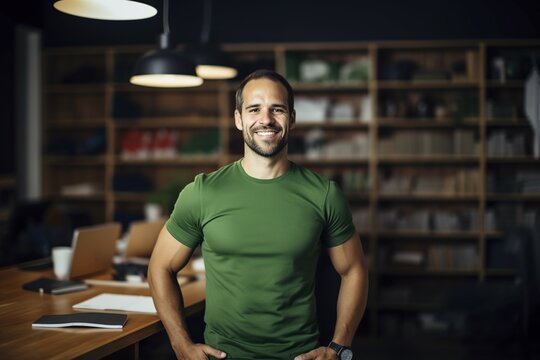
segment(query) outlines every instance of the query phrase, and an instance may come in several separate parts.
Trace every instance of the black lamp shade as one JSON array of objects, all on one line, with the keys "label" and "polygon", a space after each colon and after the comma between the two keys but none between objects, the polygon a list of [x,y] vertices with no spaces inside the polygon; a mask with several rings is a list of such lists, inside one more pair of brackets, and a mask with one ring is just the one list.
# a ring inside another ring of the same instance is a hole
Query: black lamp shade
[{"label": "black lamp shade", "polygon": [[196,75],[195,65],[189,60],[171,49],[166,48],[162,49],[153,50],[145,54],[136,62],[130,82],[137,85],[157,87],[190,87],[202,85],[203,80]]}]

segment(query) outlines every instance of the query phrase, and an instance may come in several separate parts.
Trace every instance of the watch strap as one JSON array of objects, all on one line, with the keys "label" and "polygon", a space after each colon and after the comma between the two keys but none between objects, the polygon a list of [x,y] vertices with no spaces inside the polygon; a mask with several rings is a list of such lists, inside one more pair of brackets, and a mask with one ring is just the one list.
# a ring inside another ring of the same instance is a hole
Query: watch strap
[{"label": "watch strap", "polygon": [[343,350],[348,348],[348,347],[336,343],[331,341],[328,346],[330,348],[336,352],[338,356],[339,358],[339,356]]}]

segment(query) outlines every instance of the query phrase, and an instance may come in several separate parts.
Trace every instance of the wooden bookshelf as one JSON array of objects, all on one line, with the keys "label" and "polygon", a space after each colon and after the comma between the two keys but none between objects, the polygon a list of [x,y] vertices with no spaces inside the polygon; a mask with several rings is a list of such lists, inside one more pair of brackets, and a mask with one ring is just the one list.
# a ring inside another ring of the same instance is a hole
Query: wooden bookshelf
[{"label": "wooden bookshelf", "polygon": [[[298,114],[297,126],[291,134],[301,141],[313,130],[322,131],[327,145],[344,140],[348,150],[309,154],[301,147],[291,154],[291,160],[338,181],[349,200],[354,219],[370,260],[370,298],[368,333],[379,335],[379,316],[382,311],[392,310],[421,313],[441,307],[436,301],[414,301],[403,303],[380,302],[381,293],[391,284],[422,283],[437,290],[471,281],[487,281],[515,276],[515,269],[486,269],[486,259],[490,247],[504,239],[503,231],[486,227],[487,220],[496,215],[499,204],[521,206],[525,212],[540,212],[540,194],[492,191],[486,182],[500,173],[513,177],[539,168],[540,159],[533,158],[529,124],[522,110],[525,70],[501,80],[493,65],[495,58],[540,54],[540,40],[470,40],[464,41],[408,41],[317,43],[223,44],[223,48],[246,70],[270,66],[290,79],[298,99],[326,99],[329,104],[322,119],[315,121]],[[45,194],[55,201],[87,209],[96,221],[109,221],[128,214],[141,215],[143,206],[154,190],[168,186],[173,178],[193,178],[198,173],[211,171],[241,157],[242,139],[233,122],[234,94],[240,79],[228,82],[208,81],[201,87],[189,89],[155,89],[133,86],[127,82],[130,65],[152,46],[126,46],[122,47],[49,48],[44,50],[43,75],[44,160],[43,181]],[[477,258],[477,264],[469,269],[430,269],[424,264],[417,268],[406,268],[382,261],[392,254],[411,251],[427,254],[432,246],[471,247]],[[153,135],[160,129],[177,132],[180,150],[172,157],[128,160],[122,155],[122,141],[131,130]],[[474,190],[429,191],[421,187],[384,191],[383,184],[388,173],[398,179],[409,173],[412,183],[432,176],[436,184],[457,182],[463,171],[475,171],[477,176]],[[501,131],[510,139],[524,133],[524,151],[506,156],[493,156],[486,150],[492,134]],[[212,131],[216,131],[218,144],[206,153],[183,152],[182,147],[189,139]],[[417,149],[414,144],[404,144],[409,151],[380,152],[380,145],[396,134],[410,133],[407,139],[395,137],[396,141],[414,142],[414,133],[423,134],[424,148]],[[429,152],[431,139],[442,138],[454,148],[458,147],[455,132],[467,133],[474,145],[463,145],[467,153],[453,150],[441,153]],[[381,217],[387,211],[395,211],[396,224],[410,218],[423,223],[424,229],[410,230],[383,227]],[[96,193],[88,196],[62,196],[62,187],[85,182],[96,184]],[[307,60],[339,67],[320,79],[306,78]],[[77,151],[68,155],[53,152],[64,140]],[[347,144],[356,136],[366,140],[362,153]],[[344,105],[349,115],[335,115],[336,104]],[[99,149],[84,149],[99,140],[104,135],[105,141]],[[141,188],[135,190],[125,185],[128,180],[142,183]],[[438,229],[437,221],[450,228]]]}]

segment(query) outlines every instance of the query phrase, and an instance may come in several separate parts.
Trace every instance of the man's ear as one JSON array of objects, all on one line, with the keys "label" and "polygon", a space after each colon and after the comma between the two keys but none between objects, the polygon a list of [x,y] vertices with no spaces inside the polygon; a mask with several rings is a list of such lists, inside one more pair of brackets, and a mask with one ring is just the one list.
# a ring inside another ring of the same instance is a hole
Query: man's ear
[{"label": "man's ear", "polygon": [[235,121],[235,125],[237,129],[241,131],[243,130],[241,114],[240,113],[238,110],[235,110],[234,115]]},{"label": "man's ear", "polygon": [[290,115],[289,123],[289,127],[291,130],[295,128],[296,122],[296,113],[294,109],[293,109]]}]

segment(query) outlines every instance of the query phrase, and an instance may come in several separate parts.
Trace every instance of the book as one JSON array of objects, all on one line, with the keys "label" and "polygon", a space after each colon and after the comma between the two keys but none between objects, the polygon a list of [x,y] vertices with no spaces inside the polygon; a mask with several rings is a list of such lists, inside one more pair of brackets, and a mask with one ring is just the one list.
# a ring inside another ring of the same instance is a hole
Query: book
[{"label": "book", "polygon": [[131,295],[117,294],[103,293],[77,304],[73,305],[73,309],[80,310],[103,310],[124,311],[157,314],[152,298],[151,296]]},{"label": "book", "polygon": [[88,312],[86,313],[63,314],[59,315],[44,315],[32,323],[32,327],[39,328],[77,327],[89,327],[111,329],[121,329],[127,321],[127,314],[104,313]]},{"label": "book", "polygon": [[66,280],[59,280],[48,278],[43,278],[43,277],[24,284],[21,287],[25,290],[48,293],[49,294],[60,294],[84,290],[88,288],[88,284],[80,281]]}]

